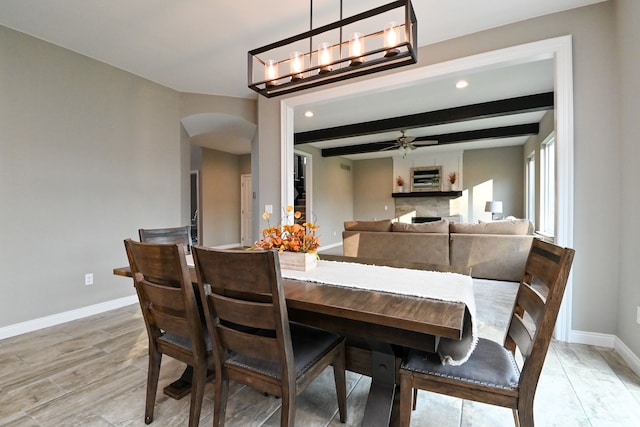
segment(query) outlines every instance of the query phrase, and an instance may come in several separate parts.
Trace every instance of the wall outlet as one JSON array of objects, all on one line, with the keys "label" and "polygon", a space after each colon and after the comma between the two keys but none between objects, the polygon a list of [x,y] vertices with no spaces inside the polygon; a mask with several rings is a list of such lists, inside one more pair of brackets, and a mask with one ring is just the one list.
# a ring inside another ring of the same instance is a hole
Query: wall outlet
[{"label": "wall outlet", "polygon": [[85,284],[86,286],[93,285],[94,281],[92,272],[87,274],[85,274]]}]

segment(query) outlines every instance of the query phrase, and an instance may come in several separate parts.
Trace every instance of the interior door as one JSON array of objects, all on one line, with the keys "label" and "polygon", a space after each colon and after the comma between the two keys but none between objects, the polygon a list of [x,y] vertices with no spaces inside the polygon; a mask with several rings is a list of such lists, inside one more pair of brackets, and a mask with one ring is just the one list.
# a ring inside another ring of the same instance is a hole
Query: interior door
[{"label": "interior door", "polygon": [[252,187],[252,179],[251,174],[242,174],[241,177],[241,246],[252,246],[254,242],[252,238],[252,200],[253,196]]}]

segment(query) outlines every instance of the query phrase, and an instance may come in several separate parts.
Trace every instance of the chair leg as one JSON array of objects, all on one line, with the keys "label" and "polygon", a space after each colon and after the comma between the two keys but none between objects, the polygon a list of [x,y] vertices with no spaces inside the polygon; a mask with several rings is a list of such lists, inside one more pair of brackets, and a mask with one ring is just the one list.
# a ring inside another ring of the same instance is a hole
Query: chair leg
[{"label": "chair leg", "polygon": [[518,403],[518,408],[516,412],[514,409],[514,417],[518,417],[515,419],[516,427],[534,427],[534,419],[533,402],[533,398],[528,401],[521,397]]},{"label": "chair leg", "polygon": [[294,427],[295,423],[296,399],[296,395],[295,384],[293,387],[289,387],[287,384],[283,384],[282,396],[281,413],[281,427]]},{"label": "chair leg", "polygon": [[344,342],[341,346],[341,350],[334,361],[333,366],[333,370],[340,417],[341,423],[345,423],[347,418],[347,409],[346,386],[346,379],[345,375],[346,367]]},{"label": "chair leg", "polygon": [[207,368],[202,364],[199,366],[194,367],[192,382],[189,421],[189,427],[196,427],[199,425],[199,421],[203,400],[204,389],[205,387],[207,375]]},{"label": "chair leg", "polygon": [[226,414],[226,409],[228,394],[228,378],[220,372],[216,372],[215,383],[214,410],[214,418],[213,427],[220,427],[224,426]]},{"label": "chair leg", "polygon": [[401,374],[400,377],[400,398],[399,407],[400,417],[399,421],[400,427],[409,427],[410,423],[411,414],[412,408],[412,389],[413,389],[411,381],[409,377]]},{"label": "chair leg", "polygon": [[149,351],[149,358],[146,395],[145,414],[145,424],[149,424],[153,422],[154,410],[156,396],[159,376],[162,355],[163,354],[150,348]]}]

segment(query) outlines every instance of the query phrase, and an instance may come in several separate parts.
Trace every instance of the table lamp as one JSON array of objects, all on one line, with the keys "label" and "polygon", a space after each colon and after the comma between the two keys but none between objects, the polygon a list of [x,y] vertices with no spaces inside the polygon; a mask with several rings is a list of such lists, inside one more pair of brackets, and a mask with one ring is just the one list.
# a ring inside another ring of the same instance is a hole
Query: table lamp
[{"label": "table lamp", "polygon": [[490,212],[492,215],[492,220],[496,220],[495,214],[502,214],[503,210],[502,201],[487,201],[485,205],[485,212]]}]

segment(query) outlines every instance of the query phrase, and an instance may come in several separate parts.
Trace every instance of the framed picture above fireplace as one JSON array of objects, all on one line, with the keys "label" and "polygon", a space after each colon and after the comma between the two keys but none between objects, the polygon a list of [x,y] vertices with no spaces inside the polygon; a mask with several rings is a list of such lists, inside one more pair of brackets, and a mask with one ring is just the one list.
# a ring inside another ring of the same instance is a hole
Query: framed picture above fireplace
[{"label": "framed picture above fireplace", "polygon": [[442,166],[432,166],[430,167],[419,167],[411,168],[411,192],[423,192],[442,191]]}]

